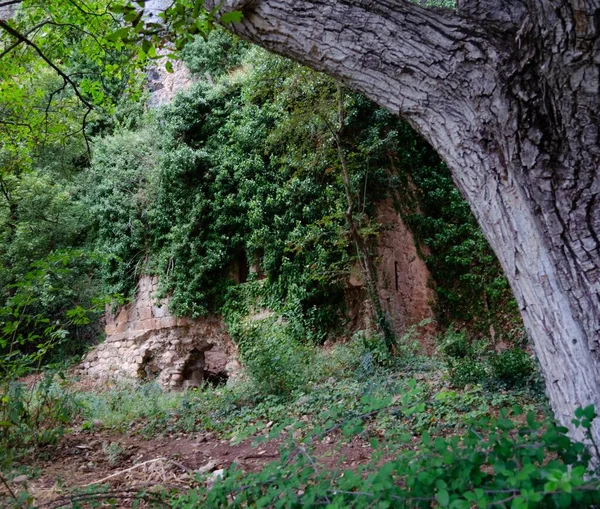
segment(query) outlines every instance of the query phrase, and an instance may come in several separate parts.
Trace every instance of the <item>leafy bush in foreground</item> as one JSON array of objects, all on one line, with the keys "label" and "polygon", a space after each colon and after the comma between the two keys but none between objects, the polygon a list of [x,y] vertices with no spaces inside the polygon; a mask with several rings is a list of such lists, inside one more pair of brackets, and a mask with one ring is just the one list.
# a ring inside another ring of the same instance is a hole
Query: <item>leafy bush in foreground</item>
[{"label": "leafy bush in foreground", "polygon": [[[382,464],[380,455],[374,454],[372,462],[355,470],[337,468],[321,469],[316,459],[315,447],[328,429],[315,429],[310,437],[298,444],[290,437],[279,460],[270,464],[259,473],[246,475],[232,467],[211,489],[199,488],[169,501],[173,508],[210,507],[307,507],[322,506],[330,508],[399,507],[469,509],[475,507],[525,508],[534,507],[595,507],[600,501],[600,479],[591,469],[590,456],[583,444],[574,442],[565,434],[567,430],[549,421],[536,423],[534,413],[528,413],[523,424],[517,409],[511,419],[506,411],[496,419],[483,418],[465,434],[448,438],[424,434],[416,447],[410,434],[401,437],[400,442],[406,446]],[[360,415],[343,428],[348,437],[363,430]],[[579,410],[586,427],[594,416],[593,407]],[[376,451],[380,447],[376,439],[370,443]]]}]

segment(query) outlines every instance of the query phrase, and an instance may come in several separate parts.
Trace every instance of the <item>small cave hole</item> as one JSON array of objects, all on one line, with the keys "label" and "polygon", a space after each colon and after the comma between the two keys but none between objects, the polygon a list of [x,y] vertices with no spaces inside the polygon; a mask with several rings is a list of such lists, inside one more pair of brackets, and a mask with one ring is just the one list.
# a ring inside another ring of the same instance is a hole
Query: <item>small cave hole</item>
[{"label": "small cave hole", "polygon": [[236,253],[231,268],[231,276],[233,280],[236,284],[247,283],[249,270],[248,261],[245,250],[241,250]]},{"label": "small cave hole", "polygon": [[204,373],[205,359],[204,352],[197,349],[195,349],[190,352],[189,356],[184,365],[183,370],[183,381],[182,383],[184,388],[201,387],[204,381]]},{"label": "small cave hole", "polygon": [[141,363],[140,363],[137,371],[137,375],[139,379],[145,382],[149,382],[157,378],[160,372],[160,368],[156,364],[155,359],[153,353],[148,349],[143,355]]},{"label": "small cave hole", "polygon": [[226,384],[228,380],[228,375],[226,371],[215,372],[204,370],[204,380],[209,384],[214,387],[222,386]]}]

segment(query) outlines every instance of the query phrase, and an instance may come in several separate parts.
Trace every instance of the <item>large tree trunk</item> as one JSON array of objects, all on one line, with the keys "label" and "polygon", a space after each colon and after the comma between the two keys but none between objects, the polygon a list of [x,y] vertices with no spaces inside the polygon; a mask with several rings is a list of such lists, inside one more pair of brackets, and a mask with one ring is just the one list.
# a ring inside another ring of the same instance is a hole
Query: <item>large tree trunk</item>
[{"label": "large tree trunk", "polygon": [[[600,373],[598,345],[600,334],[600,180],[597,176],[600,156],[599,131],[600,82],[598,77],[600,9],[598,0],[474,1],[459,4],[458,10],[426,9],[404,0],[243,0],[225,5],[224,10],[243,9],[243,21],[227,27],[242,37],[336,77],[394,113],[405,117],[433,146],[451,168],[456,184],[472,207],[482,229],[498,257],[511,284],[546,379],[549,398],[559,420],[570,429],[575,408],[592,404],[600,411]],[[592,433],[600,444],[600,423],[596,423]]]}]

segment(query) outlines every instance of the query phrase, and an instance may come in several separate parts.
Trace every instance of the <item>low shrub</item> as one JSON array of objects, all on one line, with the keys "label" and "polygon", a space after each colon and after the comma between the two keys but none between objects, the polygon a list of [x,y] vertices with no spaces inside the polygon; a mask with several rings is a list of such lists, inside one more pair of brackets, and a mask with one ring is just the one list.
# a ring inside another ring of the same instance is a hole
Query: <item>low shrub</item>
[{"label": "low shrub", "polygon": [[535,367],[530,355],[526,352],[517,347],[490,356],[489,361],[493,377],[506,385],[512,387],[523,386],[530,380],[535,371]]},{"label": "low shrub", "polygon": [[450,380],[454,387],[463,387],[469,384],[483,383],[489,377],[488,370],[483,362],[470,358],[456,360],[451,371]]},{"label": "low shrub", "polygon": [[289,395],[294,391],[306,385],[310,379],[311,367],[314,360],[315,350],[313,346],[301,344],[295,340],[289,325],[273,316],[262,320],[246,319],[244,331],[239,333],[236,339],[239,349],[241,359],[247,373],[260,393],[276,395]]},{"label": "low shrub", "polygon": [[461,331],[456,331],[451,325],[447,330],[442,338],[439,350],[441,351],[443,355],[451,360],[456,359],[461,359],[473,356],[473,348],[465,332]]},{"label": "low shrub", "polygon": [[25,384],[15,381],[4,381],[0,386],[0,465],[7,467],[16,459],[38,450],[44,446],[54,444],[64,433],[68,424],[78,412],[78,405],[64,378],[53,373],[47,373],[40,383],[29,389]]},{"label": "low shrub", "polygon": [[530,355],[519,347],[514,347],[499,353],[489,352],[489,344],[485,341],[472,342],[465,332],[457,331],[451,326],[443,335],[439,349],[443,355],[450,369],[450,381],[454,387],[463,387],[468,384],[478,383],[495,385],[499,384],[505,387],[523,387],[534,379],[535,365]]}]

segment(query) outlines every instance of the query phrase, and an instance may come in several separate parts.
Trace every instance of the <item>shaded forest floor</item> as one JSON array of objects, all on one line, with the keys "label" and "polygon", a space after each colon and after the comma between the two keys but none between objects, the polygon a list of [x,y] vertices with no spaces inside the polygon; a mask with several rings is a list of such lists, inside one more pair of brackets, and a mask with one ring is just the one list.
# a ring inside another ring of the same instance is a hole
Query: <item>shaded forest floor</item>
[{"label": "shaded forest floor", "polygon": [[[68,436],[44,459],[39,458],[28,465],[31,471],[36,473],[25,485],[38,507],[55,507],[70,491],[103,486],[113,490],[143,489],[157,486],[184,491],[198,484],[197,474],[209,474],[235,466],[245,472],[258,472],[263,466],[279,457],[280,440],[273,440],[257,445],[251,438],[235,445],[210,433],[180,434],[176,436],[163,436],[146,439],[110,432],[97,432],[92,435],[88,433],[74,433]],[[340,444],[340,436],[334,436],[318,446],[315,459],[320,468],[352,468],[368,463],[372,453],[371,445],[361,437]],[[118,451],[115,458],[107,448],[106,443],[114,451]]]},{"label": "shaded forest floor", "polygon": [[351,370],[334,351],[319,368],[319,377],[309,385],[286,394],[270,395],[259,392],[249,379],[241,379],[229,385],[182,392],[163,392],[156,384],[134,385],[69,377],[51,383],[52,402],[60,401],[69,411],[66,426],[47,443],[34,436],[33,442],[18,444],[13,452],[12,467],[3,473],[12,494],[4,486],[0,492],[4,506],[49,508],[70,507],[73,500],[79,500],[79,507],[108,504],[114,507],[147,506],[177,506],[173,499],[194,489],[207,489],[221,476],[255,474],[274,464],[286,466],[297,456],[305,456],[315,471],[326,471],[338,476],[392,460],[403,451],[416,451],[424,435],[447,438],[466,432],[472,422],[511,410],[516,405],[543,418],[548,414],[544,398],[529,386],[518,390],[469,384],[459,390],[451,385],[448,367],[429,358],[410,357],[389,366],[360,365]]}]

